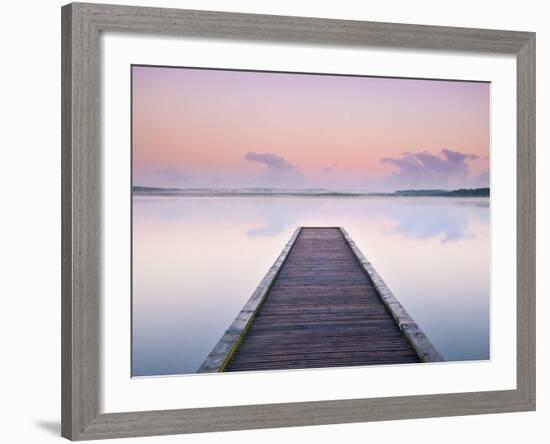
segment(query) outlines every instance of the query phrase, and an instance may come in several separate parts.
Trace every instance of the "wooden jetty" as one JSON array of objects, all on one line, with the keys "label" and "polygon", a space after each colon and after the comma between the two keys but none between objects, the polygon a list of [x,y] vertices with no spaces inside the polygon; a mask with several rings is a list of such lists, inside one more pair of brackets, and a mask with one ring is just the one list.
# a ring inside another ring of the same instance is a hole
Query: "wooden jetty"
[{"label": "wooden jetty", "polygon": [[442,361],[442,358],[414,320],[410,317],[354,243],[345,229],[338,227],[302,227],[297,229],[252,296],[199,369],[199,373],[310,368]]}]

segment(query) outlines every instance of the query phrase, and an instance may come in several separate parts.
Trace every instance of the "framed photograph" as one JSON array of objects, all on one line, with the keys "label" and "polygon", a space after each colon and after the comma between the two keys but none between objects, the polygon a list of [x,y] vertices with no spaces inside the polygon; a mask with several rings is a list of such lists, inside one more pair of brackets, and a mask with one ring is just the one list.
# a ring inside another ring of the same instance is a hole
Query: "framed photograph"
[{"label": "framed photograph", "polygon": [[76,3],[62,7],[62,435],[76,440],[535,410],[535,34],[522,32]]}]

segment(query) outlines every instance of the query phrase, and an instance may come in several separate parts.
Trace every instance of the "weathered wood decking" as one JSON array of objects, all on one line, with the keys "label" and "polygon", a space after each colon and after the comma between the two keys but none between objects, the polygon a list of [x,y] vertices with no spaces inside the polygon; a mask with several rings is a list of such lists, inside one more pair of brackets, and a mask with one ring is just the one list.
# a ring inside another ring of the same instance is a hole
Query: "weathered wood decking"
[{"label": "weathered wood decking", "polygon": [[303,228],[297,230],[253,296],[200,368],[199,372],[268,370],[405,363],[443,360],[420,329],[387,288],[374,269],[358,249],[345,230],[337,227]]}]

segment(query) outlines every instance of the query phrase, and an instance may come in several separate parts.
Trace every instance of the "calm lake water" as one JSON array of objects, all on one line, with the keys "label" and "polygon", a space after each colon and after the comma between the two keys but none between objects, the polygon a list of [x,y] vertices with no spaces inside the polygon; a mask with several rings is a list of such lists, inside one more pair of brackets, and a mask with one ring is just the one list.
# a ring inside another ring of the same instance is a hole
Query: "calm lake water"
[{"label": "calm lake water", "polygon": [[210,197],[133,197],[133,376],[194,373],[244,305],[295,229],[299,226],[344,226],[397,298],[421,327],[446,360],[489,360],[490,326],[490,219],[489,199],[434,198]]}]

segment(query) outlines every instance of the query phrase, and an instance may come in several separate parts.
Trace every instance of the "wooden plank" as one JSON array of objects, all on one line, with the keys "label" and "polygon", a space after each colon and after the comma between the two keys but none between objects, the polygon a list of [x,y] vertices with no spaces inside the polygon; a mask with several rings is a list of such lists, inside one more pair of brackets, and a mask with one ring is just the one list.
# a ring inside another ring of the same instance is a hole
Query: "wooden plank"
[{"label": "wooden plank", "polygon": [[364,365],[413,363],[421,361],[421,357],[401,329],[390,308],[385,303],[367,270],[348,241],[346,232],[336,227],[301,229],[262,302],[258,307],[246,331],[221,371],[247,371]]}]

